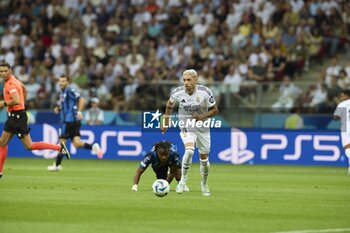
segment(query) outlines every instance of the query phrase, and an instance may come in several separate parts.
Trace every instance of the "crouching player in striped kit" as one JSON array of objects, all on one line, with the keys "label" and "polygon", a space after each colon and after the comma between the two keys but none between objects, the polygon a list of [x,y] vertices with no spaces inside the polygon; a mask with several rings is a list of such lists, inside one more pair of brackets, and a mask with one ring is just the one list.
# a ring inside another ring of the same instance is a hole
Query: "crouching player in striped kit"
[{"label": "crouching player in striped kit", "polygon": [[176,188],[176,192],[180,194],[184,191],[188,177],[188,172],[192,162],[192,157],[194,153],[195,146],[197,146],[200,156],[201,189],[203,196],[210,196],[210,193],[207,181],[210,167],[209,158],[211,140],[210,137],[210,127],[201,127],[196,124],[195,126],[191,125],[191,122],[197,122],[201,123],[212,120],[210,118],[218,113],[218,110],[215,99],[210,89],[204,86],[196,84],[198,75],[196,71],[192,69],[183,71],[183,81],[184,85],[173,90],[169,99],[166,105],[166,109],[161,128],[163,134],[167,131],[170,121],[170,115],[176,102],[179,106],[178,112],[179,118],[180,135],[185,147],[185,152],[182,159],[182,170],[181,179]]},{"label": "crouching player in striped kit", "polygon": [[[156,143],[155,143],[151,150],[146,154],[141,162],[139,167],[136,171],[134,176],[133,181],[132,191],[138,191],[138,186],[141,176],[150,164],[151,165],[157,179],[162,179],[167,180],[170,185],[174,177],[179,182],[181,178],[181,162],[179,153],[177,152],[177,148],[175,144],[174,144],[169,141],[161,141]],[[183,191],[189,191],[186,186]]]}]

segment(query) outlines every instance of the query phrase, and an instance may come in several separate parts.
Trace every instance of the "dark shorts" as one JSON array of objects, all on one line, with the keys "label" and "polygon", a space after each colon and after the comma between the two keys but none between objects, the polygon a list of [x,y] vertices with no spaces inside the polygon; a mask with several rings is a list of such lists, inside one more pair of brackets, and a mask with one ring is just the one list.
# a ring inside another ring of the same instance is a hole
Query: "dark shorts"
[{"label": "dark shorts", "polygon": [[28,128],[28,119],[26,111],[22,110],[18,111],[8,112],[8,118],[6,122],[3,130],[9,133],[16,134],[20,139],[29,134],[30,130],[30,128]]},{"label": "dark shorts", "polygon": [[59,130],[59,137],[65,139],[71,139],[71,141],[74,137],[79,136],[80,138],[80,132],[81,122],[79,121],[80,122],[64,123],[62,124]]},{"label": "dark shorts", "polygon": [[[157,179],[165,179],[165,181],[168,175],[168,168],[169,170],[171,169],[167,166],[162,166],[160,167],[152,167],[152,168],[156,175]],[[181,165],[180,167],[176,166],[175,166],[173,167],[172,166],[172,170],[173,168],[178,169],[181,169]],[[176,174],[175,177],[176,179]]]},{"label": "dark shorts", "polygon": [[163,166],[161,167],[152,167],[152,168],[156,175],[157,179],[164,179],[166,180],[168,173],[168,166]]}]

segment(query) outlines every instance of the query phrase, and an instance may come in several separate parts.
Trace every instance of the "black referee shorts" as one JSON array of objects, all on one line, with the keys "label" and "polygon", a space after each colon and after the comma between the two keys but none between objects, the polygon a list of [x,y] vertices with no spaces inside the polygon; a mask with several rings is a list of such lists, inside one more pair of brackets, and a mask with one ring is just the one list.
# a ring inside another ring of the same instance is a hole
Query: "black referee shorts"
[{"label": "black referee shorts", "polygon": [[8,118],[6,122],[3,130],[9,133],[15,134],[21,139],[26,135],[28,135],[30,131],[30,128],[28,128],[28,117],[26,111],[23,110],[17,111],[8,112]]},{"label": "black referee shorts", "polygon": [[59,130],[59,137],[65,139],[71,139],[71,141],[74,137],[79,136],[80,138],[80,133],[81,123],[79,120],[78,122],[74,122],[64,123],[62,124],[60,129]]}]

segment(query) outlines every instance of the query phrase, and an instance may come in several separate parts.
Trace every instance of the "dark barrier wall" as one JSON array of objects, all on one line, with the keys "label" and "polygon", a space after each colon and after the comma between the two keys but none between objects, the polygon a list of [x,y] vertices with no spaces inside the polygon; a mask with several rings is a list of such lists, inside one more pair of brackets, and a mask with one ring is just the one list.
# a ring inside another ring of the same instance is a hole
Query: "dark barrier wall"
[{"label": "dark barrier wall", "polygon": [[[212,132],[211,137],[212,141],[210,159],[211,163],[254,164],[287,164],[310,165],[326,165],[347,166],[347,159],[341,146],[339,131],[303,131],[269,130],[237,129],[233,128],[220,131]],[[181,156],[183,152],[183,145],[178,132],[169,132],[163,135],[158,131],[150,132],[144,132],[140,127],[132,126],[128,127],[106,126],[83,126],[81,131],[82,139],[90,143],[95,141],[99,143],[102,149],[105,153],[104,159],[129,160],[141,160],[142,156],[152,147],[153,143],[159,140],[170,140],[177,144]],[[56,152],[52,151],[27,151],[20,143],[18,138],[14,137],[9,145],[9,157],[41,157],[50,158],[55,157]],[[33,141],[42,140],[53,143],[57,143],[58,139],[58,134],[57,125],[42,124],[44,125],[31,125],[31,133]],[[72,159],[96,159],[96,156],[89,151],[82,149],[76,150],[73,145],[67,143],[72,155]],[[194,156],[194,161],[198,161],[198,151]]]}]

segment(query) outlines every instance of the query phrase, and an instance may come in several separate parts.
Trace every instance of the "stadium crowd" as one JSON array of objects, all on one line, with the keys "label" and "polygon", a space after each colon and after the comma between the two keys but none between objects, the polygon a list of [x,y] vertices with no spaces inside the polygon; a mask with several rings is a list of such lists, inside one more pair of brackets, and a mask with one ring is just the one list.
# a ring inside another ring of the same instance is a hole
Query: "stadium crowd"
[{"label": "stadium crowd", "polygon": [[[286,1],[272,0],[132,0],[34,0],[2,0],[0,7],[0,32],[1,42],[0,60],[5,60],[13,66],[14,73],[28,88],[28,108],[52,109],[56,102],[59,90],[56,79],[62,74],[70,75],[73,83],[87,100],[98,96],[101,109],[116,110],[150,109],[167,98],[169,88],[158,84],[162,81],[179,81],[183,70],[189,67],[196,69],[199,73],[199,83],[211,86],[215,82],[226,83],[231,94],[249,95],[258,83],[270,81],[282,81],[286,75],[291,82],[312,64],[321,61],[326,57],[336,57],[337,53],[346,49],[350,30],[350,4],[345,0],[336,1],[328,0],[290,0]],[[320,102],[312,102],[312,98],[324,98],[324,92],[333,93],[336,88],[350,88],[350,67],[339,67],[334,60],[325,73],[319,84],[311,87],[305,92],[298,94],[293,103],[312,104],[319,106]],[[214,86],[213,90],[218,99],[226,90]]]}]

